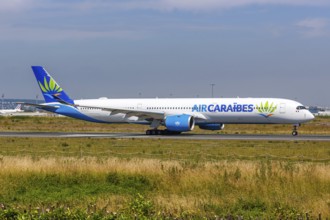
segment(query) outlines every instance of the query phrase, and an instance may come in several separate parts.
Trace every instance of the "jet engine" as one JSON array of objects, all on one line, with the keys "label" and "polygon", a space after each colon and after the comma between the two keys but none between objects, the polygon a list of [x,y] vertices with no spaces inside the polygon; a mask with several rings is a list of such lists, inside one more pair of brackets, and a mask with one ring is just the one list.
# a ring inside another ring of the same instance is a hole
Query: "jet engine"
[{"label": "jet engine", "polygon": [[195,123],[193,116],[184,114],[180,115],[175,115],[167,116],[165,120],[165,125],[169,131],[184,132],[193,130]]}]

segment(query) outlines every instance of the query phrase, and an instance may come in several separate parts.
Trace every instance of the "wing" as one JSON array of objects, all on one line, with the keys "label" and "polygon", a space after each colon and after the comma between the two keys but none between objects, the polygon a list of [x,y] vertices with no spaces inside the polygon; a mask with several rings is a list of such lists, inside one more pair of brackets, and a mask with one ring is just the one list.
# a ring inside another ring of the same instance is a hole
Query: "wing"
[{"label": "wing", "polygon": [[[90,106],[80,105],[75,105],[73,106],[79,107],[94,108],[98,108],[103,110],[104,111],[109,111],[111,116],[112,115],[121,113],[126,115],[125,117],[137,116],[141,119],[160,120],[164,120],[167,115],[170,115],[163,111],[159,111],[142,109],[124,109],[120,108],[104,107],[93,105],[94,106],[88,105]],[[195,113],[189,112],[190,113],[185,113],[191,115],[196,118],[206,120],[205,116],[199,113]],[[182,114],[184,114],[183,113],[179,113]]]},{"label": "wing", "polygon": [[148,118],[152,119],[161,120],[165,118],[165,116],[164,112],[158,111],[152,111],[136,109],[126,109],[116,108],[96,106],[75,105],[73,106],[77,107],[96,108],[102,109],[104,111],[109,111],[110,113],[110,115],[119,114],[119,113],[126,114],[126,117],[135,116],[139,117],[140,118]]}]

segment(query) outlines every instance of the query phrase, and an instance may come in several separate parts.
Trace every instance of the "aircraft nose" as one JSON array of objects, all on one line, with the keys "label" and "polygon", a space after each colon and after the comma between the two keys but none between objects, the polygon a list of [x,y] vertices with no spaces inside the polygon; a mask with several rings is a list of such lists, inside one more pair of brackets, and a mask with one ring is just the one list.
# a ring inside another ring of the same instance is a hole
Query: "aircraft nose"
[{"label": "aircraft nose", "polygon": [[307,112],[309,113],[306,113],[306,119],[308,120],[312,120],[316,117],[310,112]]}]

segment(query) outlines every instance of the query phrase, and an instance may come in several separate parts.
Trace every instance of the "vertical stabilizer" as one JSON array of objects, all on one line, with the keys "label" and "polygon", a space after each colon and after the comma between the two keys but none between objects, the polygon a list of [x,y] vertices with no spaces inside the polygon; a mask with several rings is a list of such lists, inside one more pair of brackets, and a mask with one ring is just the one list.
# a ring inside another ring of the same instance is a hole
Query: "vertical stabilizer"
[{"label": "vertical stabilizer", "polygon": [[64,91],[56,82],[47,72],[43,67],[39,66],[32,66],[32,69],[34,73],[37,80],[37,82],[40,88],[46,102],[46,103],[51,102],[59,102],[65,104],[74,104],[73,100],[67,95]]},{"label": "vertical stabilizer", "polygon": [[21,110],[21,104],[18,104],[15,108],[15,110]]}]

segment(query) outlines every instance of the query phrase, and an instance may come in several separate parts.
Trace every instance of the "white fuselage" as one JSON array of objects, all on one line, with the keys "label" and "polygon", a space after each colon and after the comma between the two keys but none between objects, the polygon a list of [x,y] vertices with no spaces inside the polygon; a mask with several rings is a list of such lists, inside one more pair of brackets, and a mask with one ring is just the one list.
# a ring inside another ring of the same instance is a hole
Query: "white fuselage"
[{"label": "white fuselage", "polygon": [[[156,98],[152,99],[97,99],[77,100],[73,101],[76,105],[84,107],[76,107],[70,106],[70,108],[77,110],[82,114],[78,118],[86,120],[85,116],[91,121],[107,123],[141,123],[150,124],[151,122],[148,117],[134,116],[134,111],[146,111],[163,113],[164,116],[188,114],[194,117],[196,125],[203,124],[217,123],[226,124],[297,124],[306,122],[311,120],[315,117],[298,102],[292,100],[275,98],[181,98],[161,99]],[[114,111],[105,110],[102,108],[111,109],[121,109],[132,110],[133,114]],[[74,117],[75,113],[68,116]],[[55,112],[61,114],[60,110]]]},{"label": "white fuselage", "polygon": [[0,114],[3,115],[15,113],[22,112],[24,111],[20,109],[3,109],[5,110],[0,110]]}]

